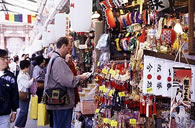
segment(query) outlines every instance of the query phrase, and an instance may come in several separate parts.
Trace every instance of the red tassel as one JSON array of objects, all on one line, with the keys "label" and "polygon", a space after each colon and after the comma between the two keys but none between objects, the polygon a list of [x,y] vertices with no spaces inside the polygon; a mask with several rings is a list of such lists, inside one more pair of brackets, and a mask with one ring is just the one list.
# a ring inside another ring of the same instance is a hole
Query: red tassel
[{"label": "red tassel", "polygon": [[143,114],[144,110],[143,109],[143,96],[141,94],[140,101],[140,114]]},{"label": "red tassel", "polygon": [[147,104],[145,102],[144,109],[144,113],[146,116],[146,106]]},{"label": "red tassel", "polygon": [[149,117],[151,117],[153,113],[152,108],[154,107],[152,105],[153,97],[154,96],[150,96],[149,99],[149,105],[150,103],[149,108]]},{"label": "red tassel", "polygon": [[145,116],[146,114],[146,104],[147,106],[146,100],[146,96],[144,96],[144,100],[145,104],[143,105],[144,111]]},{"label": "red tassel", "polygon": [[149,105],[149,117],[153,116],[152,115],[152,105]]}]

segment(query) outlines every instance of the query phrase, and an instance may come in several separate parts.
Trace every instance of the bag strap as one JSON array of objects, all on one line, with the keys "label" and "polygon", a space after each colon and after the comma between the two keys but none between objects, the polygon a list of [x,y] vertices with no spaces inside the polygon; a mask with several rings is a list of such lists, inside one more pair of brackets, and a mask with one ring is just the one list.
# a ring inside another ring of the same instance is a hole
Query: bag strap
[{"label": "bag strap", "polygon": [[[48,80],[50,79],[51,71],[52,70],[52,66],[53,66],[55,60],[56,60],[56,58],[61,57],[61,55],[58,52],[54,52],[60,56],[56,56],[52,59],[52,61],[51,61],[51,66],[50,66],[50,69],[48,73]],[[57,83],[56,85],[61,85],[59,84],[52,78]],[[68,89],[65,87],[65,92]],[[48,82],[48,81],[47,81]]]},{"label": "bag strap", "polygon": [[50,69],[48,73],[49,77],[48,75],[48,80],[49,80],[51,73],[51,69],[52,71],[53,64],[57,57],[60,57],[58,56],[57,56],[52,59]]}]

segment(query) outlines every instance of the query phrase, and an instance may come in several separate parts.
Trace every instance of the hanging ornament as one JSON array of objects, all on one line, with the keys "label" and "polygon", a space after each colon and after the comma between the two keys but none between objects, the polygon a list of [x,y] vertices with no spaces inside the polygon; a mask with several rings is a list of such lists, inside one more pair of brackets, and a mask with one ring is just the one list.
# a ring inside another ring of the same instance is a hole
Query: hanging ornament
[{"label": "hanging ornament", "polygon": [[116,27],[115,19],[112,11],[107,4],[106,1],[102,1],[101,3],[100,1],[100,5],[102,8],[106,22],[106,24],[108,28],[108,29]]},{"label": "hanging ornament", "polygon": [[56,41],[57,40],[61,37],[65,36],[66,28],[66,14],[64,13],[58,13],[57,15],[56,13],[55,20],[55,28],[54,26],[55,30],[54,29],[55,32]]},{"label": "hanging ornament", "polygon": [[165,42],[165,43],[170,45],[173,44],[176,38],[176,32],[172,29],[162,29],[161,39],[160,37],[161,42]]},{"label": "hanging ornament", "polygon": [[73,6],[70,6],[70,14],[71,28],[76,32],[86,32],[90,30],[91,24],[92,8],[92,0],[83,0],[85,1],[77,0],[73,0],[69,1],[72,2],[69,4]]}]

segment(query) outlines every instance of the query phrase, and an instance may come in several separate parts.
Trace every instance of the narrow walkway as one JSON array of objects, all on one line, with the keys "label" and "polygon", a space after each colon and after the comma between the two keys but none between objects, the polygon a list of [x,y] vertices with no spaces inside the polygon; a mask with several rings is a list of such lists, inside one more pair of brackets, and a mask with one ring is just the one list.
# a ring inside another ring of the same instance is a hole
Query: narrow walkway
[{"label": "narrow walkway", "polygon": [[[49,125],[42,127],[38,127],[37,124],[37,120],[33,120],[29,118],[29,114],[28,116],[27,123],[26,122],[26,127],[24,128],[50,128]],[[15,122],[13,123],[12,123],[10,128],[13,128]],[[19,109],[18,112],[19,114]]]}]

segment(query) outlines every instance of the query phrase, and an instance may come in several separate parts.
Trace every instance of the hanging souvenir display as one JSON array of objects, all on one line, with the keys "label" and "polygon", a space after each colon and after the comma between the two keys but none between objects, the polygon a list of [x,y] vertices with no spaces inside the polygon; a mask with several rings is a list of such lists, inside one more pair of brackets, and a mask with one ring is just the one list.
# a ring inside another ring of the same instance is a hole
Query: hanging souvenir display
[{"label": "hanging souvenir display", "polygon": [[116,27],[115,19],[112,11],[111,8],[109,8],[106,2],[107,1],[103,1],[101,2],[100,3],[100,7],[101,5],[104,15],[104,16],[106,20],[106,24],[108,28],[108,29]]},{"label": "hanging souvenir display", "polygon": [[[99,127],[109,126],[114,127],[124,127],[122,128],[135,126],[137,124],[143,125],[143,120],[140,119],[138,108],[140,107],[138,91],[139,90],[134,87],[136,85],[130,85],[129,81],[131,77],[130,76],[128,63],[129,62],[126,61],[122,62],[112,62],[98,67],[95,73],[95,79],[98,86],[98,89],[96,93],[95,100],[98,103],[99,107],[96,111],[96,118],[97,122],[96,126]],[[148,110],[144,109],[146,115],[146,111],[148,116],[152,116],[152,101],[153,97],[147,97],[145,102],[148,107]],[[146,101],[150,101],[151,102],[147,105]]]},{"label": "hanging souvenir display", "polygon": [[163,44],[163,42],[168,45],[172,45],[174,42],[176,38],[176,32],[172,29],[162,29],[161,37],[161,41]]},{"label": "hanging souvenir display", "polygon": [[[104,0],[100,2],[103,13],[105,24],[104,36],[106,41],[102,41],[103,38],[98,41],[98,48],[102,50],[101,46],[110,46],[105,48],[110,55],[110,61],[108,57],[100,58],[94,76],[97,87],[95,98],[95,101],[98,105],[95,116],[96,126],[98,128],[106,127],[111,128],[123,128],[144,127],[148,128],[157,127],[167,127],[180,128],[193,126],[191,122],[194,118],[193,113],[194,105],[191,101],[195,100],[194,86],[192,86],[194,83],[193,76],[190,72],[194,72],[192,65],[191,70],[185,69],[173,68],[176,62],[173,61],[175,53],[179,48],[179,42],[177,49],[173,49],[174,43],[178,36],[176,32],[173,28],[175,24],[176,15],[164,13],[170,6],[169,0],[150,0],[144,3],[144,0],[133,1],[129,1],[125,7],[126,2],[119,0]],[[186,32],[182,37],[187,43]],[[186,67],[186,64],[177,63]],[[127,63],[127,58],[131,61]],[[143,9],[141,6],[143,3]]]}]

